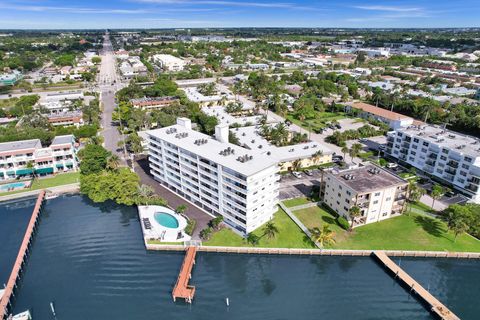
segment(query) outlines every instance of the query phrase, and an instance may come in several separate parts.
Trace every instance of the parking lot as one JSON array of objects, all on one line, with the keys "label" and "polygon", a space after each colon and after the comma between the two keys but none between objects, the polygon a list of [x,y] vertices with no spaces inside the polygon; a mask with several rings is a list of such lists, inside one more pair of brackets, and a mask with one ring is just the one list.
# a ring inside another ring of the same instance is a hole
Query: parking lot
[{"label": "parking lot", "polygon": [[280,194],[279,196],[280,200],[284,200],[294,198],[309,196],[313,185],[320,185],[321,174],[320,170],[314,169],[316,170],[312,170],[312,176],[309,176],[303,173],[301,178],[297,178],[291,174],[287,174],[282,176],[280,182]]}]

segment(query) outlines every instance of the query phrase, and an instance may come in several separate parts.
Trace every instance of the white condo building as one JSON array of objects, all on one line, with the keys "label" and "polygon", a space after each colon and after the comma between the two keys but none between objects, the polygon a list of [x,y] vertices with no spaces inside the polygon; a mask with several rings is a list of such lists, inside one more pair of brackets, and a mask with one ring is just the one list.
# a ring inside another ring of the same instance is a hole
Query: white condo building
[{"label": "white condo building", "polygon": [[153,56],[152,57],[153,62],[157,64],[162,68],[168,71],[179,71],[183,70],[186,65],[187,64],[185,60],[179,58],[168,54],[157,54]]},{"label": "white condo building", "polygon": [[279,181],[277,161],[265,155],[253,152],[228,142],[229,131],[228,126],[220,125],[216,126],[215,139],[202,133],[192,130],[190,120],[186,118],[177,118],[177,124],[169,127],[147,131],[149,160],[151,173],[157,181],[193,203],[214,215],[223,215],[225,223],[244,234],[251,232],[272,218],[277,209],[279,190]]},{"label": "white condo building", "polygon": [[476,203],[480,203],[480,140],[476,138],[431,125],[422,125],[420,126],[412,126],[403,129],[399,129],[388,134],[388,141],[386,151],[387,154],[424,172],[436,179],[454,188],[470,198]]}]

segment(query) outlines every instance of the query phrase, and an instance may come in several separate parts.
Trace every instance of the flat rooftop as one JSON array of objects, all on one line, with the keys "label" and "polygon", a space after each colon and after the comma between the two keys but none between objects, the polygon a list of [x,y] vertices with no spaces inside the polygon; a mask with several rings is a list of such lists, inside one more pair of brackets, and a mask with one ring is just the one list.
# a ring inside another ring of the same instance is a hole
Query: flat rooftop
[{"label": "flat rooftop", "polygon": [[[168,127],[152,130],[145,132],[149,135],[163,140],[200,156],[216,163],[222,166],[227,167],[245,176],[249,176],[268,168],[277,165],[276,159],[265,154],[260,154],[230,143],[223,143],[207,135],[197,131],[187,129],[183,126],[179,125],[174,125]],[[250,160],[243,162],[236,159],[247,156]],[[232,151],[227,155],[219,154],[224,152],[228,147]],[[202,144],[194,143],[203,139],[207,142]],[[172,131],[173,128],[174,133],[166,133]]]},{"label": "flat rooftop", "polygon": [[[390,187],[403,185],[408,183],[407,181],[383,169],[373,165],[369,165],[342,171],[332,171],[331,174],[337,178],[341,183],[349,187],[359,193],[365,193],[384,189]],[[351,176],[354,178],[348,179],[346,176]]]},{"label": "flat rooftop", "polygon": [[470,136],[436,126],[426,124],[418,126],[411,126],[398,130],[398,132],[402,132],[413,137],[417,136],[427,141],[440,146],[440,147],[447,148],[461,154],[466,154],[475,157],[480,157],[480,139],[472,136]]},{"label": "flat rooftop", "polygon": [[51,145],[67,144],[71,144],[74,138],[73,135],[64,135],[60,136],[56,136],[52,141]]},{"label": "flat rooftop", "polygon": [[31,140],[16,141],[0,143],[0,152],[13,151],[17,150],[32,149],[43,148],[39,139],[33,139]]}]

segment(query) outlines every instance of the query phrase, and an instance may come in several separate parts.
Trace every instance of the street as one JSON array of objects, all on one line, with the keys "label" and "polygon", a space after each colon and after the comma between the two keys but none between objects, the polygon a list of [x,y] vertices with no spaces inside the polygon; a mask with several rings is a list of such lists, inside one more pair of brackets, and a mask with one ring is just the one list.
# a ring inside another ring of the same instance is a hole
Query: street
[{"label": "street", "polygon": [[97,80],[101,94],[101,101],[103,108],[102,126],[103,128],[101,132],[104,139],[104,146],[105,148],[118,156],[122,165],[126,165],[127,163],[126,155],[123,148],[118,147],[118,142],[123,140],[122,136],[118,130],[117,126],[112,122],[112,115],[115,108],[115,92],[122,87],[119,76],[116,70],[116,64],[113,49],[107,33],[104,37],[104,46],[101,55],[102,60]]}]

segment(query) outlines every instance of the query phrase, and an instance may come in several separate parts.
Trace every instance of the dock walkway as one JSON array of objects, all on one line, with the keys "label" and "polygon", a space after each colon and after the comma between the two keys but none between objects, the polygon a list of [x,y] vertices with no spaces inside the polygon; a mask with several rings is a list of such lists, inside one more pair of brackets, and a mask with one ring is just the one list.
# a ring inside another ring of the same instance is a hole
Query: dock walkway
[{"label": "dock walkway", "polygon": [[435,314],[441,319],[448,320],[459,320],[459,318],[437,299],[425,289],[387,256],[384,251],[373,251],[373,255],[389,270],[395,275],[395,278],[399,278],[404,284],[410,288],[411,292],[415,292],[421,299],[431,307],[431,311]]},{"label": "dock walkway", "polygon": [[188,284],[191,277],[192,268],[195,263],[195,258],[197,249],[193,246],[189,246],[191,247],[187,247],[185,256],[181,267],[180,272],[173,290],[172,295],[174,302],[178,298],[183,298],[187,302],[191,303],[195,293],[195,287]]},{"label": "dock walkway", "polygon": [[8,307],[11,306],[11,298],[14,294],[14,290],[21,275],[22,269],[27,257],[30,244],[31,244],[32,238],[36,228],[39,216],[46,193],[43,189],[39,194],[32,214],[29,222],[15,261],[8,281],[3,291],[3,294],[0,299],[0,320],[6,318],[8,315]]}]

